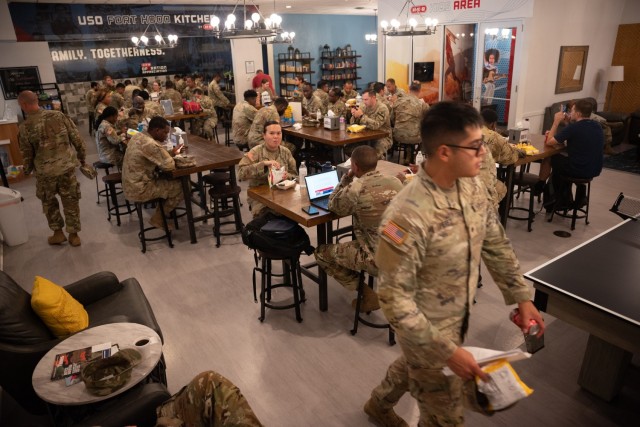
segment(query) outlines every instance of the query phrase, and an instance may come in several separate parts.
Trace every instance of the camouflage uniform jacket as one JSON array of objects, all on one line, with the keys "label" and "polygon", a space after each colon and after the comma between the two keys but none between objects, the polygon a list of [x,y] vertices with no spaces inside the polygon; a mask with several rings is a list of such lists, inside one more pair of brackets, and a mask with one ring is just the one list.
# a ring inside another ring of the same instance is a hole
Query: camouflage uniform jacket
[{"label": "camouflage uniform jacket", "polygon": [[123,96],[125,100],[125,107],[127,108],[131,108],[132,104],[132,95],[134,90],[139,89],[138,86],[134,85],[127,85],[125,88],[124,94]]},{"label": "camouflage uniform jacket", "polygon": [[390,102],[388,98],[386,96],[378,94],[376,94],[377,105],[378,104],[384,104],[390,112],[391,110],[392,112],[393,107]]},{"label": "camouflage uniform jacket", "polygon": [[328,108],[328,110],[331,110],[337,116],[345,116],[347,111],[345,103],[340,99],[339,99],[334,103],[329,103]]},{"label": "camouflage uniform jacket", "polygon": [[175,85],[175,90],[177,90],[179,92],[183,92],[186,86],[184,79],[180,79],[176,81],[174,81]]},{"label": "camouflage uniform jacket", "polygon": [[176,89],[170,88],[165,90],[163,94],[161,95],[160,100],[171,100],[174,111],[174,113],[178,111],[183,106],[182,101],[182,96]]},{"label": "camouflage uniform jacket", "polygon": [[123,163],[122,176],[123,187],[126,198],[131,201],[143,201],[148,199],[149,189],[154,186],[157,179],[157,171],[171,171],[176,169],[174,159],[164,146],[155,140],[146,132],[141,132],[133,136],[127,145]]},{"label": "camouflage uniform jacket", "polygon": [[198,100],[196,100],[200,105],[202,109],[202,111],[217,119],[217,115],[214,108],[214,104],[212,99],[208,96],[204,95]]},{"label": "camouflage uniform jacket", "polygon": [[427,105],[414,96],[404,96],[398,99],[394,105],[392,112],[393,121],[395,121],[393,131],[393,136],[395,140],[401,143],[412,144],[418,144],[421,142],[420,131],[421,120]]},{"label": "camouflage uniform jacket", "polygon": [[220,88],[219,84],[214,79],[208,86],[208,95],[211,99],[213,101],[213,105],[220,107],[227,107],[230,103],[229,99],[224,95]]},{"label": "camouflage uniform jacket", "polygon": [[323,115],[325,115],[328,109],[329,102],[329,98],[328,93],[321,89],[317,89],[313,92],[313,96],[315,96],[321,101],[322,105],[322,111]]},{"label": "camouflage uniform jacket", "polygon": [[149,101],[145,101],[145,106],[143,114],[143,118],[150,119],[156,116],[164,117],[164,111],[158,102],[153,101],[147,100]]},{"label": "camouflage uniform jacket", "polygon": [[117,129],[125,129],[123,130],[131,129],[138,130],[138,124],[144,120],[143,114],[138,110],[133,109],[129,109],[124,111],[123,116],[117,121],[116,125]]},{"label": "camouflage uniform jacket", "polygon": [[245,145],[248,143],[248,135],[258,110],[252,105],[246,101],[243,101],[242,103],[235,105],[232,116],[232,139],[236,144]]},{"label": "camouflage uniform jacket", "polygon": [[506,193],[506,188],[505,184],[497,179],[497,172],[494,158],[490,150],[487,150],[481,166],[480,172],[478,176],[486,188],[488,194],[488,198],[493,205],[497,206],[505,195]]},{"label": "camouflage uniform jacket", "polygon": [[351,117],[351,124],[358,124],[365,125],[367,129],[386,131],[390,135],[385,138],[389,143],[389,148],[391,145],[391,137],[390,116],[389,111],[384,104],[377,102],[373,108],[365,107],[363,111],[364,114],[359,118]]},{"label": "camouflage uniform jacket", "polygon": [[265,160],[276,160],[281,166],[285,166],[287,171],[287,179],[294,178],[297,176],[296,163],[290,150],[283,146],[279,146],[276,151],[269,151],[263,143],[252,148],[249,152],[244,155],[239,164],[238,175],[240,180],[249,180],[249,187],[254,187],[268,184],[268,168],[259,163]]},{"label": "camouflage uniform jacket", "polygon": [[353,215],[353,226],[356,239],[361,248],[368,253],[372,259],[378,244],[379,234],[378,228],[383,214],[387,206],[390,202],[403,187],[402,183],[395,177],[383,175],[380,171],[375,170],[366,173],[357,179],[344,174],[339,184],[334,190],[329,199],[329,210],[340,216]]},{"label": "camouflage uniform jacket", "polygon": [[343,101],[346,101],[350,99],[356,99],[358,95],[358,93],[353,89],[349,92],[343,91],[343,98],[342,96]]},{"label": "camouflage uniform jacket", "polygon": [[268,107],[264,107],[257,111],[249,132],[247,140],[248,144],[252,148],[263,143],[264,124],[269,121],[275,121],[279,122],[280,117],[274,104]]},{"label": "camouflage uniform jacket", "polygon": [[117,164],[116,159],[121,158],[121,155],[119,150],[119,146],[121,139],[113,125],[106,120],[102,120],[96,132],[95,137],[100,161],[108,163]]},{"label": "camouflage uniform jacket", "polygon": [[66,173],[78,165],[78,160],[84,162],[86,155],[86,147],[74,123],[65,115],[61,112],[52,110],[40,110],[36,112],[27,114],[27,118],[19,127],[19,146],[24,162],[24,172],[28,174],[35,171],[37,177],[56,177]]},{"label": "camouflage uniform jacket", "polygon": [[516,162],[520,156],[520,151],[508,143],[506,139],[496,132],[483,125],[482,131],[485,144],[487,145],[488,151],[490,151],[494,161],[502,165],[510,165]]},{"label": "camouflage uniform jacket", "polygon": [[122,95],[114,90],[111,95],[111,101],[110,106],[112,106],[118,110],[121,110],[121,108],[125,107],[125,101]]},{"label": "camouflage uniform jacket", "polygon": [[187,86],[185,86],[182,92],[182,98],[185,100],[191,100],[191,99],[193,95],[192,91],[196,89],[198,87],[191,88]]},{"label": "camouflage uniform jacket", "polygon": [[100,102],[96,104],[95,109],[95,113],[96,117],[100,115],[104,110],[107,106],[107,105],[101,102]]},{"label": "camouflage uniform jacket", "polygon": [[91,89],[86,93],[85,98],[85,100],[87,107],[89,113],[93,113],[95,110],[95,101],[96,91],[92,89]]},{"label": "camouflage uniform jacket", "polygon": [[308,99],[303,96],[301,100],[302,109],[306,110],[307,114],[313,118],[315,118],[316,113],[319,109],[323,113],[322,101],[314,95],[313,95]]},{"label": "camouflage uniform jacket", "polygon": [[485,262],[507,305],[530,300],[531,294],[519,270],[519,264],[509,241],[497,217],[497,212],[489,203],[479,181],[474,178],[459,178],[451,191],[441,190],[422,168],[417,175],[390,203],[381,222],[379,242],[375,260],[379,271],[379,300],[385,316],[394,327],[408,364],[412,366],[432,366],[439,361],[443,364],[454,352],[457,345],[445,335],[457,335],[473,301],[477,287],[480,257]]}]

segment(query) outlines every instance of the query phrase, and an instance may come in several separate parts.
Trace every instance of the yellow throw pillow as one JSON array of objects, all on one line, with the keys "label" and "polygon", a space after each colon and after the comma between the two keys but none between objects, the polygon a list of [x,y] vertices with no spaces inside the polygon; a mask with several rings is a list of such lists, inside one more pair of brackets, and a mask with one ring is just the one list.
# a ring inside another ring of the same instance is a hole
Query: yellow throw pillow
[{"label": "yellow throw pillow", "polygon": [[87,328],[89,323],[88,314],[82,305],[76,300],[63,288],[40,276],[36,276],[32,293],[31,301],[31,305],[33,309],[53,333],[59,338],[64,337]]}]

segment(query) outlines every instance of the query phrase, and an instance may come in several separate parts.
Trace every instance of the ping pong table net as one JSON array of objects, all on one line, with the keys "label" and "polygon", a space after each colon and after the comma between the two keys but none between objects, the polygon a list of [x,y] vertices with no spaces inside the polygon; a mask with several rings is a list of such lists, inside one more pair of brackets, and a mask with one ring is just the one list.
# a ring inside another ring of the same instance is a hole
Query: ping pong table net
[{"label": "ping pong table net", "polygon": [[610,211],[616,214],[624,219],[630,219],[637,220],[640,216],[640,199],[635,198],[626,196],[621,192],[614,203]]}]

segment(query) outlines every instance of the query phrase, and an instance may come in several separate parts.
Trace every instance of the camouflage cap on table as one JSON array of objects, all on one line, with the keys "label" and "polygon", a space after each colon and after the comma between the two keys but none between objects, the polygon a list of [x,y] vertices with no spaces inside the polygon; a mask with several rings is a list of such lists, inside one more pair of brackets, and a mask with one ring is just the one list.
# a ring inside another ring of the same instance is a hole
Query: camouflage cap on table
[{"label": "camouflage cap on table", "polygon": [[122,387],[129,381],[133,367],[141,362],[142,356],[138,351],[133,349],[123,349],[114,355],[108,358],[93,360],[83,367],[81,371],[81,377],[85,384],[88,391],[94,395],[103,396],[109,395]]}]

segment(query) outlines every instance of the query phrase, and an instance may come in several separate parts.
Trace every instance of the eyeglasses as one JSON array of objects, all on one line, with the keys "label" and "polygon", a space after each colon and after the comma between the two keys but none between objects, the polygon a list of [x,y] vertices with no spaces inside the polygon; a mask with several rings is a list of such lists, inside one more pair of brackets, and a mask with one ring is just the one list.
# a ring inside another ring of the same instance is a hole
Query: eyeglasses
[{"label": "eyeglasses", "polygon": [[474,150],[475,152],[475,156],[478,157],[480,156],[480,152],[483,147],[485,147],[485,145],[484,138],[479,144],[472,146],[464,146],[452,144],[444,144],[445,146],[464,149],[470,150]]}]

